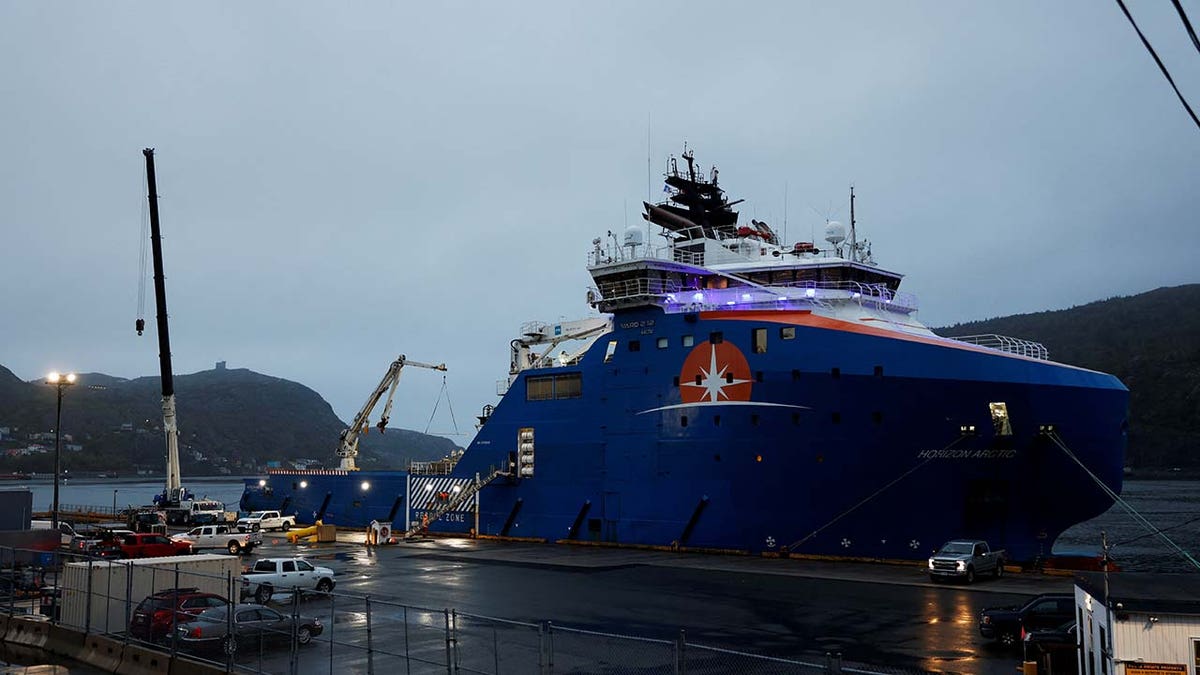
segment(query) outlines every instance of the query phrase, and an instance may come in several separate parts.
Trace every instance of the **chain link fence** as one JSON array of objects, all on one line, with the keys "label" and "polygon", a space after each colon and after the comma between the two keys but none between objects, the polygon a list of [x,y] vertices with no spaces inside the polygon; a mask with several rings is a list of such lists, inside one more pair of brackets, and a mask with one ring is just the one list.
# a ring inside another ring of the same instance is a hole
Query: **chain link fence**
[{"label": "chain link fence", "polygon": [[329,674],[346,672],[387,675],[444,674],[529,674],[694,675],[732,673],[755,675],[838,673],[903,675],[920,671],[842,663],[840,654],[802,661],[689,642],[683,630],[668,640],[564,626],[551,621],[530,622],[399,603],[387,598],[336,592],[292,592],[277,588],[266,605],[255,604],[241,576],[243,562],[236,556],[200,555],[138,560],[111,560],[64,552],[0,548],[0,612],[13,617],[33,615],[83,634],[105,636],[125,646],[207,663],[225,672]]}]

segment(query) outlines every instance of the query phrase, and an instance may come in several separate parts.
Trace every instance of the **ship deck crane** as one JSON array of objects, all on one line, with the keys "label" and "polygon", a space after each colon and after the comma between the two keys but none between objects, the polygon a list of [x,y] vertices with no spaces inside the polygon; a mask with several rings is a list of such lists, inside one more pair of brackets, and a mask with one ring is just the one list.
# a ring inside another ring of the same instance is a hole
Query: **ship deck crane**
[{"label": "ship deck crane", "polygon": [[382,379],[353,420],[350,426],[341,433],[339,447],[336,453],[340,460],[340,469],[351,471],[358,470],[355,460],[358,454],[358,437],[368,429],[369,418],[373,410],[386,391],[387,398],[383,412],[376,426],[382,434],[388,423],[401,372],[405,366],[413,366],[446,372],[445,364],[430,364],[409,360],[401,354],[390,366]]}]

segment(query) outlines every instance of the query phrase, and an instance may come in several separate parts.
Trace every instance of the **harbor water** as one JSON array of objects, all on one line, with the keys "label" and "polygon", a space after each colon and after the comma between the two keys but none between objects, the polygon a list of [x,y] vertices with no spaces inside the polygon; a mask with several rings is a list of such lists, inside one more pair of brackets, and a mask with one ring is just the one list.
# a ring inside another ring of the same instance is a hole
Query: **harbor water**
[{"label": "harbor water", "polygon": [[[1114,505],[1105,514],[1068,529],[1053,546],[1055,554],[1082,553],[1100,555],[1102,531],[1107,535],[1112,557],[1124,571],[1177,572],[1196,571],[1185,556],[1173,549],[1162,537],[1151,532],[1120,505]],[[1123,498],[1138,513],[1190,555],[1200,555],[1200,481],[1184,480],[1129,480],[1124,483]],[[73,478],[60,483],[60,504],[122,508],[150,504],[163,487],[161,480],[127,479]],[[242,478],[194,478],[184,484],[199,498],[215,499],[225,503],[228,510],[236,510],[243,490]],[[0,486],[0,490],[27,489],[32,490],[34,509],[38,511],[50,510],[53,488],[51,480],[38,478]]]}]

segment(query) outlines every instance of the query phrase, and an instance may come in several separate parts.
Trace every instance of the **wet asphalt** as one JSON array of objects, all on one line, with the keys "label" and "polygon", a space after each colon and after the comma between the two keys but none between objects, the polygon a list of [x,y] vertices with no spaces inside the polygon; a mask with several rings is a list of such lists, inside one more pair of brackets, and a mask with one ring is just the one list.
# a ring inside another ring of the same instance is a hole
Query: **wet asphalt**
[{"label": "wet asphalt", "polygon": [[[844,662],[916,671],[1012,675],[1023,655],[984,641],[977,633],[977,617],[982,608],[1017,603],[1037,593],[1071,590],[1070,578],[1015,574],[970,585],[931,583],[919,565],[801,560],[456,539],[437,539],[375,547],[363,546],[360,535],[341,533],[337,544],[293,545],[267,534],[264,545],[247,558],[299,555],[335,571],[338,586],[332,598],[307,596],[295,604],[287,594],[271,601],[276,608],[322,619],[327,632],[293,655],[286,646],[246,647],[236,660],[246,666],[285,673],[294,657],[301,672],[365,672],[369,668],[403,672],[446,672],[445,609],[455,609],[458,640],[453,658],[476,672],[536,672],[538,648],[537,622],[554,622],[556,672],[609,672],[624,668],[654,670],[671,646],[561,631],[566,628],[673,641],[684,631],[687,643],[821,664],[828,654],[841,654]],[[736,672],[755,662],[691,647],[689,657],[710,656],[708,668],[694,667],[687,672]],[[371,634],[366,630],[367,596],[370,600]],[[518,623],[497,622],[475,617],[492,617]]]}]

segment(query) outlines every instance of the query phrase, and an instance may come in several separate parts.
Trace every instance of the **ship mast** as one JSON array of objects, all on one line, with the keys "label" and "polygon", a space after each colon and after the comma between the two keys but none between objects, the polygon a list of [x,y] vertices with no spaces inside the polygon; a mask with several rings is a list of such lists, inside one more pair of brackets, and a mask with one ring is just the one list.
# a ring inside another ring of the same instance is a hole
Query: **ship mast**
[{"label": "ship mast", "polygon": [[857,262],[859,256],[856,241],[856,235],[854,207],[855,198],[853,184],[850,188],[850,246],[849,246],[851,262]]},{"label": "ship mast", "polygon": [[165,281],[157,198],[153,148],[145,148],[143,152],[146,162],[149,209],[154,275],[162,400],[163,420],[167,454],[167,476],[163,498],[167,505],[176,504],[182,499],[175,400],[168,328],[168,319],[165,296]]}]

